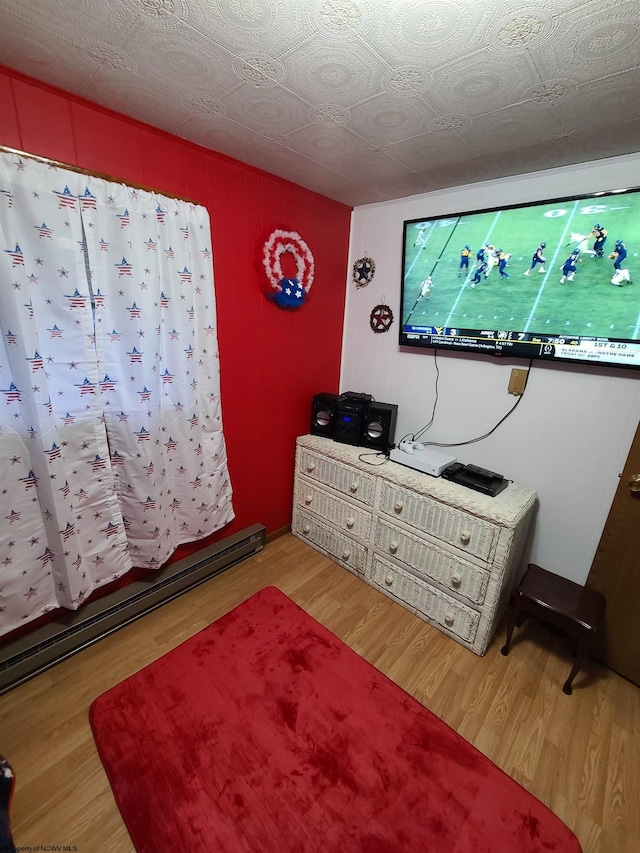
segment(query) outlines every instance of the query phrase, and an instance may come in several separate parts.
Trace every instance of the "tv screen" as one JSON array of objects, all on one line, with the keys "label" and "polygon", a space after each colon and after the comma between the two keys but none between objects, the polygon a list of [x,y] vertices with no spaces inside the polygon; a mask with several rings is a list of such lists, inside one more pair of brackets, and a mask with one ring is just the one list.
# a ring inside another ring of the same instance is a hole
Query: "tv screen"
[{"label": "tv screen", "polygon": [[400,345],[408,347],[422,347],[516,357],[640,368],[640,275],[637,268],[640,248],[640,188],[635,188],[405,221],[403,235]]}]

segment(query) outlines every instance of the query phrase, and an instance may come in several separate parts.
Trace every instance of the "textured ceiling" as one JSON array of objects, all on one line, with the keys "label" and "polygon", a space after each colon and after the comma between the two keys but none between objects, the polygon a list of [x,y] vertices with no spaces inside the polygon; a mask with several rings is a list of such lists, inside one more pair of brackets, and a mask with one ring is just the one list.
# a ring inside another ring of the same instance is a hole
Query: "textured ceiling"
[{"label": "textured ceiling", "polygon": [[634,0],[337,0],[0,0],[0,63],[354,206],[396,198],[440,188],[638,151],[640,147],[640,3]]}]

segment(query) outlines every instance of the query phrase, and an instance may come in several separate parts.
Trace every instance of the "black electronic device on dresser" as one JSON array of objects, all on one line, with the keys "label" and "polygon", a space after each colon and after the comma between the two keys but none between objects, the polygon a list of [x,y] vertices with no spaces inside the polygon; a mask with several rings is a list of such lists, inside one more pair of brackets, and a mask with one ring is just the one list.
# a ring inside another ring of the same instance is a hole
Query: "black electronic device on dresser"
[{"label": "black electronic device on dresser", "polygon": [[325,392],[314,395],[312,410],[311,434],[322,435],[341,443],[365,447],[387,454],[393,444],[397,414],[397,405],[378,402],[369,394],[354,392],[346,392],[340,395]]},{"label": "black electronic device on dresser", "polygon": [[333,437],[335,441],[358,446],[360,444],[367,405],[372,399],[371,395],[360,394],[353,392],[347,392],[341,396],[337,404],[335,428]]},{"label": "black electronic device on dresser", "polygon": [[442,477],[487,495],[494,497],[506,488],[509,483],[501,474],[473,465],[468,465],[458,462],[454,462],[442,471]]}]

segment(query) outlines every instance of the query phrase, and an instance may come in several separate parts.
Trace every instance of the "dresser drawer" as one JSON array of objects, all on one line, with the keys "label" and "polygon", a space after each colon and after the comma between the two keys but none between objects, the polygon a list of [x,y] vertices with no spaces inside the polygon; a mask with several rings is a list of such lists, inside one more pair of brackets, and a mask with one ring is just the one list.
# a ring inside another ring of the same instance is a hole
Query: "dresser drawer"
[{"label": "dresser drawer", "polygon": [[466,643],[473,644],[480,619],[480,613],[431,586],[426,582],[374,554],[371,567],[369,580],[372,584],[394,596],[402,603],[415,610],[432,622],[444,628]]},{"label": "dresser drawer", "polygon": [[367,505],[372,506],[374,501],[376,478],[371,475],[303,448],[300,448],[298,459],[298,470],[299,474],[317,481]]},{"label": "dresser drawer", "polygon": [[472,604],[483,605],[489,578],[489,571],[467,562],[384,521],[379,519],[376,527],[375,538],[375,548],[404,563],[415,574],[433,580],[468,599]]},{"label": "dresser drawer", "polygon": [[368,541],[370,536],[372,517],[370,512],[352,503],[347,502],[303,479],[299,478],[295,488],[295,499],[297,505],[311,511],[322,519],[361,540]]},{"label": "dresser drawer", "polygon": [[405,523],[486,561],[491,558],[500,529],[495,525],[464,512],[437,502],[425,496],[386,481],[382,486],[381,510],[392,518],[401,520]]},{"label": "dresser drawer", "polygon": [[364,573],[367,555],[367,548],[363,545],[333,529],[326,525],[310,514],[298,509],[294,514],[292,532],[324,552],[343,565],[360,574]]}]

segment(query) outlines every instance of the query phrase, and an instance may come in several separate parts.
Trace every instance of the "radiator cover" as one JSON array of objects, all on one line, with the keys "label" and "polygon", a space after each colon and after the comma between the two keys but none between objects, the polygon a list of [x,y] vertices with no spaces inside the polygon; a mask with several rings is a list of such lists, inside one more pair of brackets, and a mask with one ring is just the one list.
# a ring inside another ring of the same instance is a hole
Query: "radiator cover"
[{"label": "radiator cover", "polygon": [[260,524],[254,524],[181,560],[166,566],[146,578],[138,580],[74,611],[65,612],[54,620],[4,645],[0,654],[0,695],[110,634],[140,617],[226,570],[244,559],[263,550],[266,539],[266,528]]}]

